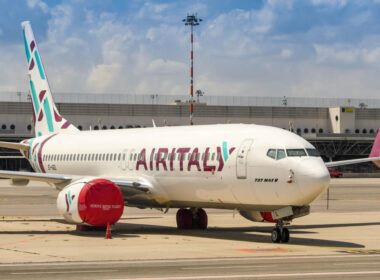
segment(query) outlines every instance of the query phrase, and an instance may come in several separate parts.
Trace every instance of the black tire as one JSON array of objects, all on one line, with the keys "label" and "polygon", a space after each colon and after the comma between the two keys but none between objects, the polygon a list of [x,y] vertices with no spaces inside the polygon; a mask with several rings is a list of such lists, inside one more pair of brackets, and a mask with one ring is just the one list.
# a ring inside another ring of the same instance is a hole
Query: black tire
[{"label": "black tire", "polygon": [[198,220],[198,228],[201,229],[207,229],[208,222],[208,218],[207,214],[205,210],[201,208],[199,208],[197,212]]},{"label": "black tire", "polygon": [[274,228],[272,231],[271,235],[271,239],[273,243],[279,243],[281,239],[281,232],[279,228]]},{"label": "black tire", "polygon": [[287,228],[283,228],[281,236],[281,242],[283,243],[287,243],[289,241],[290,235],[289,230]]},{"label": "black tire", "polygon": [[177,226],[178,229],[183,229],[187,230],[192,229],[192,212],[188,209],[179,209],[176,216]]}]

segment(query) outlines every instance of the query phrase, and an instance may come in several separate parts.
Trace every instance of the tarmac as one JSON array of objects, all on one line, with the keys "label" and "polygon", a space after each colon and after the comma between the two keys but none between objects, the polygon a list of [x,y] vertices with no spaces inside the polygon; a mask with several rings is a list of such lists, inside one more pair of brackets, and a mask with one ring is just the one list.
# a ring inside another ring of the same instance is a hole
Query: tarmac
[{"label": "tarmac", "polygon": [[261,279],[293,278],[304,279],[334,279],[339,278],[356,279],[360,278],[373,279],[380,279],[380,178],[368,179],[343,179],[332,179],[327,210],[327,192],[311,205],[312,213],[307,216],[297,219],[288,227],[291,235],[289,243],[273,244],[270,239],[270,234],[273,224],[250,222],[233,211],[219,210],[207,210],[209,218],[209,227],[206,231],[198,230],[177,230],[175,222],[176,209],[171,210],[166,214],[156,210],[146,209],[125,208],[122,219],[112,227],[112,240],[105,240],[103,231],[77,232],[74,225],[67,224],[58,214],[56,207],[56,197],[58,193],[55,189],[42,183],[32,183],[26,187],[10,186],[8,180],[0,180],[0,279],[64,279]]}]

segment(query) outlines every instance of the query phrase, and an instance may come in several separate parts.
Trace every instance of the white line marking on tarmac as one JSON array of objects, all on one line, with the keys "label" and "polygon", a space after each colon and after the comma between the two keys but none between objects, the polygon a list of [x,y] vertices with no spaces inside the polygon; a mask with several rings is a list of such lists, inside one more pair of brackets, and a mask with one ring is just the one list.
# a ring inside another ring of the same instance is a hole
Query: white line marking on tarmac
[{"label": "white line marking on tarmac", "polygon": [[256,261],[265,260],[278,260],[301,259],[315,259],[338,258],[380,258],[380,255],[372,255],[368,254],[364,255],[354,254],[348,254],[346,255],[323,255],[309,256],[305,255],[295,256],[256,257],[236,258],[210,258],[188,259],[166,259],[160,260],[156,259],[150,260],[136,260],[114,261],[98,261],[76,262],[58,262],[36,263],[18,263],[0,264],[0,267],[15,267],[38,266],[62,266],[85,265],[91,265],[114,264],[134,264],[157,263],[183,263],[206,262],[236,261],[245,261],[258,260]]},{"label": "white line marking on tarmac", "polygon": [[215,269],[224,269],[241,268],[252,268],[275,267],[279,265],[251,265],[247,264],[249,265],[226,266],[215,266],[197,267],[184,267],[180,269],[185,270],[198,270]]},{"label": "white line marking on tarmac", "polygon": [[115,272],[119,270],[78,270],[74,271],[54,271],[30,272],[14,272],[9,274],[16,275],[23,275],[36,274],[40,275],[45,274],[64,274],[83,273],[89,273],[108,272]]},{"label": "white line marking on tarmac", "polygon": [[202,279],[225,279],[254,278],[265,278],[288,277],[304,277],[327,276],[338,276],[367,275],[371,275],[380,274],[380,271],[357,271],[352,272],[324,272],[302,273],[294,273],[272,274],[263,274],[241,275],[213,275],[197,276],[169,277],[147,278],[135,278],[113,279],[109,280],[179,280]]},{"label": "white line marking on tarmac", "polygon": [[357,263],[353,262],[348,262],[346,263],[333,263],[333,265],[342,266],[357,265],[380,265],[380,263],[378,262],[355,262]]}]

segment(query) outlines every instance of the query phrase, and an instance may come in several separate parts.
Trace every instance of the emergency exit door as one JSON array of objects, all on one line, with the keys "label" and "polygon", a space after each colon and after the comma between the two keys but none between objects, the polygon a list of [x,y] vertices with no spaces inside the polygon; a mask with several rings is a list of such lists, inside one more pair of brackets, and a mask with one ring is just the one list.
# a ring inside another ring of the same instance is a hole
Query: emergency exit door
[{"label": "emergency exit door", "polygon": [[247,177],[247,158],[253,142],[253,139],[245,139],[240,146],[238,150],[237,156],[236,169],[236,175],[238,179],[246,179]]}]

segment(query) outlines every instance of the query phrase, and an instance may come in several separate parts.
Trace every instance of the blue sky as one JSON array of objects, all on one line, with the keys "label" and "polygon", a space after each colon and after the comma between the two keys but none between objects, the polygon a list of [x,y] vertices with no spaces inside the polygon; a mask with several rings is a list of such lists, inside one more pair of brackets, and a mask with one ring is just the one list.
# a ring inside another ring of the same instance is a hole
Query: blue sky
[{"label": "blue sky", "polygon": [[196,28],[195,45],[195,88],[203,90],[208,95],[292,96],[370,98],[380,98],[380,0],[359,1],[355,0],[295,0],[231,1],[227,0],[197,1],[94,1],[77,0],[59,1],[27,0],[0,0],[0,91],[28,91],[28,85],[20,22],[27,19],[31,22],[52,89],[57,92],[72,92],[144,94],[189,94],[189,31],[180,21],[189,13],[197,13],[204,21]]}]

